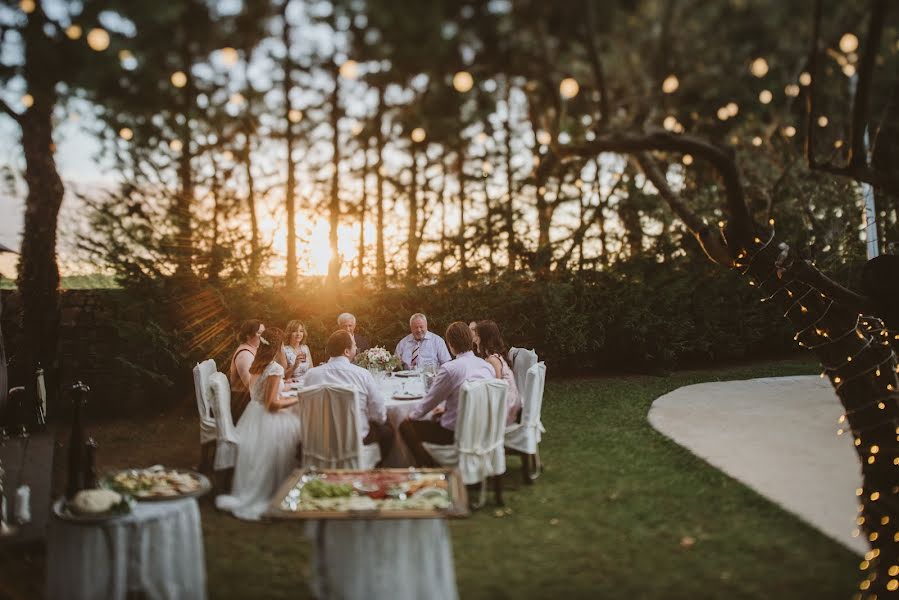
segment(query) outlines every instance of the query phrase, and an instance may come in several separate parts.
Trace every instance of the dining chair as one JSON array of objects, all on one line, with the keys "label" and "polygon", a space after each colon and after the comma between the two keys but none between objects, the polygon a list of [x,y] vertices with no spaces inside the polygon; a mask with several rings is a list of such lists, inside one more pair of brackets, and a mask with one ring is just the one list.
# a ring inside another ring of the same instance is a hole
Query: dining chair
[{"label": "dining chair", "polygon": [[372,469],[382,460],[378,443],[363,445],[360,424],[363,417],[359,405],[357,387],[326,384],[321,384],[304,388],[299,392],[297,404],[301,423],[302,466],[324,469]]},{"label": "dining chair", "polygon": [[540,462],[538,446],[545,430],[541,421],[541,413],[545,382],[546,367],[544,362],[539,362],[528,369],[524,385],[521,389],[522,409],[520,422],[508,426],[505,431],[505,447],[507,451],[517,454],[521,457],[522,465],[522,475],[525,483],[531,483],[539,477],[542,467]]},{"label": "dining chair", "polygon": [[193,376],[199,417],[200,439],[200,463],[198,470],[205,473],[211,472],[218,438],[217,425],[210,401],[209,389],[210,377],[218,371],[214,360],[209,359],[196,365],[193,369]]}]

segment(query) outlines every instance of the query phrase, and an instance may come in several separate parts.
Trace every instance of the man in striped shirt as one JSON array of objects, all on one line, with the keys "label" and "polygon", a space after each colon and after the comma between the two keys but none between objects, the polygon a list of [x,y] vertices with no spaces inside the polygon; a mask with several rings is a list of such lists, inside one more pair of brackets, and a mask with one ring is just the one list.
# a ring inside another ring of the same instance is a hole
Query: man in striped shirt
[{"label": "man in striped shirt", "polygon": [[396,345],[395,355],[402,361],[404,368],[413,369],[430,363],[438,367],[452,359],[443,338],[429,331],[426,315],[417,312],[410,317],[410,334],[405,337]]}]

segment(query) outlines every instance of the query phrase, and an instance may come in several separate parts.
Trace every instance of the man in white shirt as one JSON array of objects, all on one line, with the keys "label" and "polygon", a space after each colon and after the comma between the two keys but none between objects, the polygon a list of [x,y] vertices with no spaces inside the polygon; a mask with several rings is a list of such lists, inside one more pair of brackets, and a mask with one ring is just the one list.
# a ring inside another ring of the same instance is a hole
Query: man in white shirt
[{"label": "man in white shirt", "polygon": [[440,336],[428,331],[427,319],[424,314],[416,313],[410,317],[410,334],[403,338],[397,345],[395,352],[396,356],[402,361],[404,368],[411,369],[430,363],[436,366],[441,365],[451,360],[446,344]]},{"label": "man in white shirt", "polygon": [[328,362],[309,370],[305,376],[305,385],[331,384],[352,385],[357,389],[360,415],[360,426],[363,444],[378,443],[381,451],[382,461],[386,459],[393,447],[395,434],[393,427],[387,422],[385,401],[372,376],[368,371],[352,363],[357,350],[353,336],[344,329],[335,332],[329,337],[326,348],[329,358]]},{"label": "man in white shirt", "polygon": [[348,332],[353,338],[357,347],[357,352],[363,352],[369,349],[370,345],[368,339],[363,336],[356,333],[356,319],[354,315],[350,313],[344,312],[338,316],[337,321],[338,329],[342,329]]},{"label": "man in white shirt", "polygon": [[[454,322],[447,328],[446,335],[447,342],[455,358],[442,366],[426,396],[412,411],[407,419],[399,426],[400,433],[416,460],[417,466],[433,467],[438,466],[422,445],[422,441],[444,445],[453,445],[458,408],[458,403],[462,384],[466,382],[495,378],[495,371],[490,364],[472,353],[473,339],[468,326],[461,322]],[[419,420],[437,407],[441,402],[445,402],[445,409],[441,412],[435,410],[435,415],[439,420]]]}]

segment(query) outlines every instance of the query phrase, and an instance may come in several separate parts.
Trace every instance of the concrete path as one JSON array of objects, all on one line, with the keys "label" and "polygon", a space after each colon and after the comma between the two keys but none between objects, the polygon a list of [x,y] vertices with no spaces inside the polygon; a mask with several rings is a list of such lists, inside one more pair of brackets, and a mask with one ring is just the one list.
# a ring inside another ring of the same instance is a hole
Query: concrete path
[{"label": "concrete path", "polygon": [[798,516],[841,544],[863,555],[869,548],[862,537],[852,537],[858,506],[855,490],[861,485],[860,467],[849,434],[836,435],[842,408],[830,384],[816,375],[695,384],[680,388],[657,399],[652,405],[648,418],[654,428],[706,461]]}]

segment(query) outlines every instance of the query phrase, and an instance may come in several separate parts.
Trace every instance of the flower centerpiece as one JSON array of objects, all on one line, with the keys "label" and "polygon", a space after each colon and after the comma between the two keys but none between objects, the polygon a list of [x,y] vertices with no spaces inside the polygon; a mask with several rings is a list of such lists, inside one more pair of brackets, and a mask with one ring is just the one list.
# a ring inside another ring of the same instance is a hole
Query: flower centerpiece
[{"label": "flower centerpiece", "polygon": [[394,370],[401,365],[399,358],[383,347],[376,346],[365,351],[357,355],[355,360],[356,364],[374,373],[386,373]]}]

